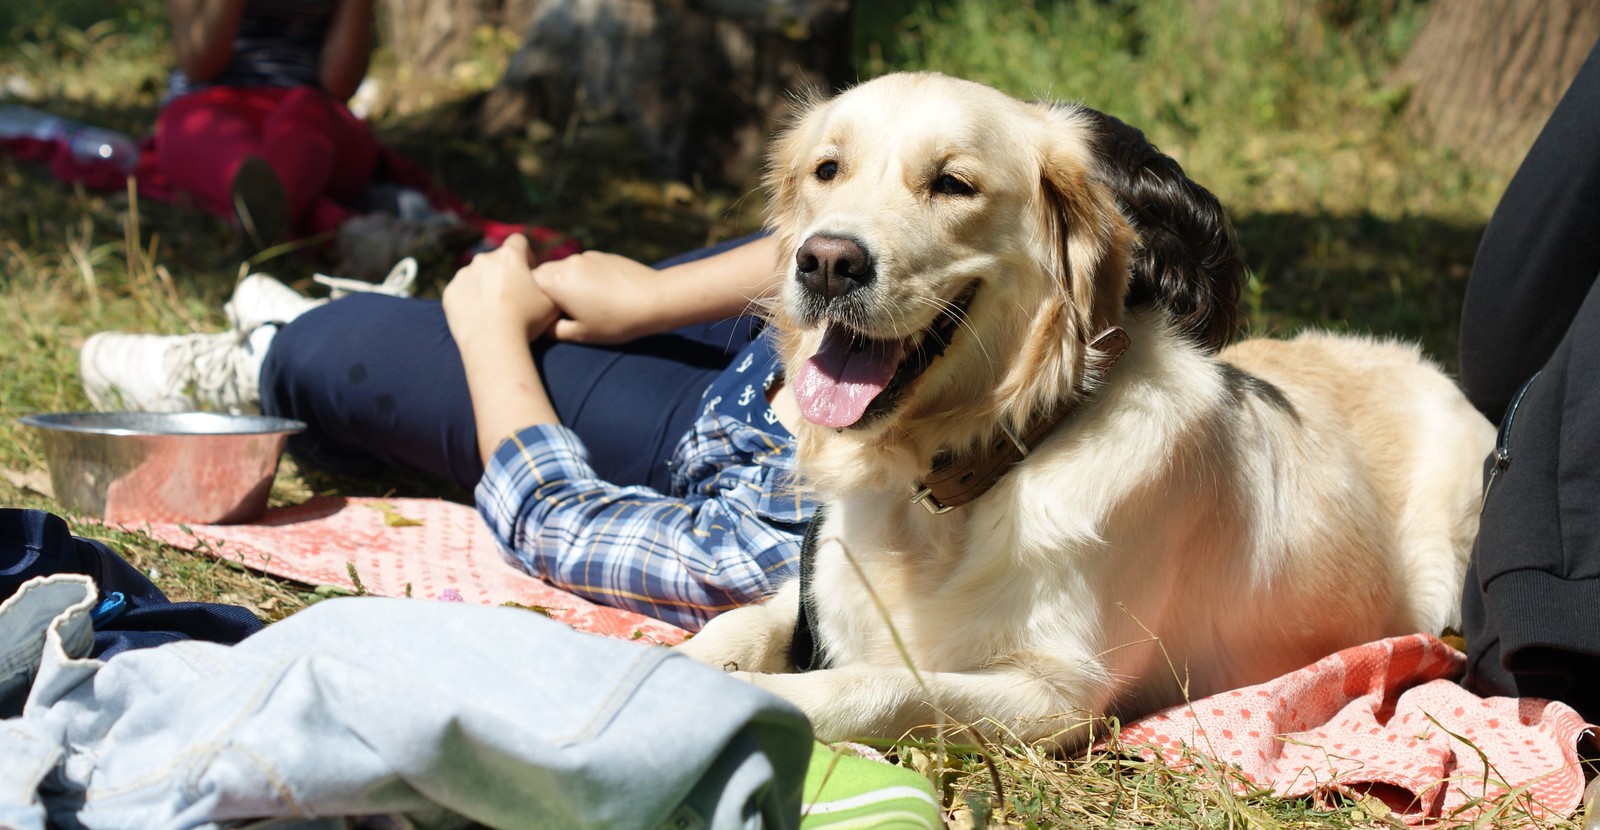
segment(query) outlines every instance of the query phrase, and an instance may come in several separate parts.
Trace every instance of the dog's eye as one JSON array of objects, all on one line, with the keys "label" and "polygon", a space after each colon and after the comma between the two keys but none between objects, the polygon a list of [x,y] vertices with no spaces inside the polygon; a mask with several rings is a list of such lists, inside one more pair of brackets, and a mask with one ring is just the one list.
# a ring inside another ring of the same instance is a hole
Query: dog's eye
[{"label": "dog's eye", "polygon": [[963,196],[971,195],[975,192],[973,188],[958,178],[950,174],[943,174],[932,181],[930,188],[933,193],[942,195]]},{"label": "dog's eye", "polygon": [[825,161],[818,165],[814,172],[815,177],[822,181],[830,181],[837,175],[838,169],[838,162],[831,161]]}]

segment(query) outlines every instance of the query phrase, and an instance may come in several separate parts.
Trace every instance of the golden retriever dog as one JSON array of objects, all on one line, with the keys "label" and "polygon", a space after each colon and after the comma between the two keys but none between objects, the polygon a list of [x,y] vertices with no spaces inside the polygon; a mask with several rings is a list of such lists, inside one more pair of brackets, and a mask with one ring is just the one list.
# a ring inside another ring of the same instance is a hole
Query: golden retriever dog
[{"label": "golden retriever dog", "polygon": [[1349,645],[1453,625],[1480,504],[1481,466],[1495,435],[1449,379],[1408,344],[1321,333],[1231,344],[1244,266],[1222,206],[1131,126],[1083,106],[1023,102],[981,85],[934,74],[898,74],[811,103],[776,140],[767,175],[771,226],[786,257],[786,282],[773,310],[788,381],[804,420],[797,433],[800,482],[825,504],[807,539],[800,575],[763,603],[723,614],[683,647],[694,659],[730,670],[800,706],[822,739],[891,738],[935,723],[968,724],[993,736],[1079,747],[1098,717],[1134,717],[1191,698],[1271,679]]}]

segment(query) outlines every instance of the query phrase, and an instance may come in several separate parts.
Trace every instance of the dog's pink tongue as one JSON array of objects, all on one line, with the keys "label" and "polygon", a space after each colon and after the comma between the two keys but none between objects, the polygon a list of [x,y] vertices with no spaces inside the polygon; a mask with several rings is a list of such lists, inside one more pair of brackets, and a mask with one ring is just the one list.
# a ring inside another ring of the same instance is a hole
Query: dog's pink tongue
[{"label": "dog's pink tongue", "polygon": [[829,325],[818,352],[805,362],[794,385],[794,392],[804,418],[817,425],[836,428],[849,426],[857,422],[873,399],[882,392],[898,367],[901,356],[900,342],[858,338],[840,327]]}]

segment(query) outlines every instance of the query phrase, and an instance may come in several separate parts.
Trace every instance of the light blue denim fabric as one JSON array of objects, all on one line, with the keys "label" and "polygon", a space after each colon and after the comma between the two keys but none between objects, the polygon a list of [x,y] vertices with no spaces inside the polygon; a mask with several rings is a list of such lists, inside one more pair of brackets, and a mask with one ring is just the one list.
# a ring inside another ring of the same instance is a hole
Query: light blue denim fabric
[{"label": "light blue denim fabric", "polygon": [[22,715],[0,721],[0,828],[168,828],[228,826],[339,827],[324,817],[387,815],[401,820],[391,826],[460,827],[470,822],[509,828],[798,827],[803,777],[812,746],[810,727],[797,710],[773,696],[661,648],[588,636],[525,610],[411,600],[352,598],[323,601],[230,647],[191,640],[130,652],[104,662],[78,659],[96,589],[88,579],[65,574],[31,582],[0,609],[0,693],[37,669]]}]

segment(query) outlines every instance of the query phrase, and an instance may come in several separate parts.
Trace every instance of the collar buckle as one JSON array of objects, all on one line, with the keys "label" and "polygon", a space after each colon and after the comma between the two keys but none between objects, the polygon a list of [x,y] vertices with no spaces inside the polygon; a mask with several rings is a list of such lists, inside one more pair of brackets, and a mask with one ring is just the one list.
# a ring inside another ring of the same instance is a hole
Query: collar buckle
[{"label": "collar buckle", "polygon": [[[942,514],[982,496],[1014,466],[1031,454],[1030,442],[1040,443],[1084,402],[1082,396],[1059,402],[1052,411],[1033,414],[1020,431],[1003,421],[997,425],[1006,440],[997,442],[991,437],[981,450],[956,459],[936,454],[930,470],[912,486],[911,504],[920,504],[932,514]],[[1130,337],[1120,326],[1110,326],[1089,342],[1089,371],[1104,376],[1130,346]],[[1079,389],[1086,396],[1087,390]]]},{"label": "collar buckle", "polygon": [[1016,432],[1009,423],[1002,422],[999,427],[1003,433],[1016,449],[1020,457],[1026,457],[1030,451],[1029,447]]},{"label": "collar buckle", "polygon": [[914,486],[912,496],[910,500],[911,504],[919,504],[927,510],[931,515],[938,515],[946,513],[954,509],[954,506],[947,506],[939,502],[929,487],[925,486],[918,487]]}]

